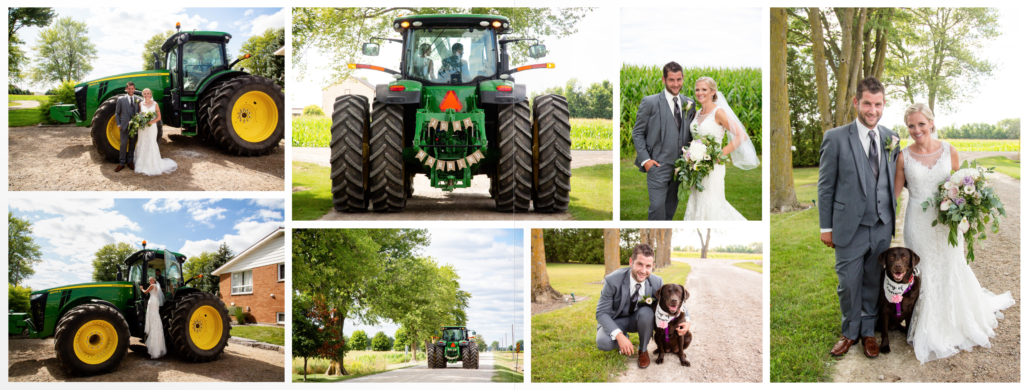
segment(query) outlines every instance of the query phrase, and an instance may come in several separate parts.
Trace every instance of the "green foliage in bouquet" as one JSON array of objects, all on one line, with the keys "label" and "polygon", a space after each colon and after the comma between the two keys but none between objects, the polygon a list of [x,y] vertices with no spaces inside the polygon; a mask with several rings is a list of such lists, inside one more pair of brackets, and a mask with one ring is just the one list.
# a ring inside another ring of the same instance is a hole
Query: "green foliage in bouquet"
[{"label": "green foliage in bouquet", "polygon": [[998,232],[1001,217],[1006,215],[1004,207],[994,188],[989,184],[988,177],[996,171],[994,167],[988,168],[980,167],[971,161],[965,160],[957,171],[952,171],[947,180],[939,184],[935,195],[921,204],[925,211],[930,206],[938,207],[937,219],[932,222],[932,227],[941,223],[949,228],[948,243],[952,246],[960,245],[959,234],[963,233],[963,240],[967,248],[966,260],[969,264],[975,260],[974,245],[978,240],[987,240],[986,225],[993,234]]}]

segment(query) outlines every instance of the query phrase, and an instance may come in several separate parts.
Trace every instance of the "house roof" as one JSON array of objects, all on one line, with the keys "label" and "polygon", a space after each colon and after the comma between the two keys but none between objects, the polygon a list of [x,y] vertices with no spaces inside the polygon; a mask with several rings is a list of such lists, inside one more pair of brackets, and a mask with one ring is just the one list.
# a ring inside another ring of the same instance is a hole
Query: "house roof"
[{"label": "house roof", "polygon": [[349,76],[352,78],[358,81],[363,84],[372,89],[375,89],[375,85],[374,85],[370,83],[366,80],[362,78],[353,76]]},{"label": "house roof", "polygon": [[284,227],[280,227],[269,234],[248,248],[237,255],[220,267],[212,272],[213,275],[219,275],[223,274],[225,270],[230,269],[233,265],[237,263],[253,252],[254,250],[278,235],[284,235]]}]

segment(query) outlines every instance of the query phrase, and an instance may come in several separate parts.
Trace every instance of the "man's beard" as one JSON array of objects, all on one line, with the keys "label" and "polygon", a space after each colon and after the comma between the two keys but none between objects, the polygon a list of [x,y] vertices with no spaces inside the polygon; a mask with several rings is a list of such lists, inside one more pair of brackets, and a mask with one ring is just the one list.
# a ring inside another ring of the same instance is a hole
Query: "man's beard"
[{"label": "man's beard", "polygon": [[861,123],[870,128],[874,128],[877,124],[878,123],[878,119],[877,117],[874,124],[868,123],[868,122],[866,118],[863,114],[858,111],[858,118],[861,122]]},{"label": "man's beard", "polygon": [[641,279],[638,275],[638,274],[635,270],[631,270],[631,275],[633,278],[635,280],[639,282],[640,282],[644,280],[647,278],[645,278],[642,280]]}]

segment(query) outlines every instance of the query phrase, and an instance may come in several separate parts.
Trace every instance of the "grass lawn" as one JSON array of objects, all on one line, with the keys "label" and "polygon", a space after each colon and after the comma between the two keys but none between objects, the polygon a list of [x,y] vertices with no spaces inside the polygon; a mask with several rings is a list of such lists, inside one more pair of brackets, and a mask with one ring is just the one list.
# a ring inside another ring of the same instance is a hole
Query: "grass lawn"
[{"label": "grass lawn", "polygon": [[16,103],[16,102],[9,101],[9,107],[12,106],[18,106],[22,105],[20,103]]},{"label": "grass lawn", "polygon": [[[762,183],[761,170],[757,168],[750,170],[742,170],[728,164],[725,178],[726,198],[747,220],[761,220],[761,200]],[[633,163],[633,159],[622,159],[620,169],[620,220],[646,220],[648,208],[648,195],[646,175],[638,170]],[[683,220],[689,191],[685,191],[679,200],[679,206],[673,220],[679,221]]]},{"label": "grass lawn", "polygon": [[[595,343],[596,320],[595,316],[597,303],[602,287],[600,283],[604,274],[604,265],[558,264],[547,264],[548,275],[553,288],[563,294],[574,293],[577,297],[588,296],[587,300],[570,307],[532,316],[532,382],[606,382],[627,369],[626,364],[627,358],[613,351],[607,352],[598,350]],[[688,264],[676,262],[670,267],[655,272],[666,282],[684,284],[690,269]],[[637,335],[633,332],[631,339],[635,345],[639,343]]]},{"label": "grass lawn", "polygon": [[41,111],[37,108],[30,109],[10,110],[8,111],[9,123],[8,127],[32,126],[43,122],[41,118]]},{"label": "grass lawn", "polygon": [[[569,211],[575,220],[612,220],[612,164],[604,164],[574,169],[572,173]],[[293,187],[302,187],[306,190],[292,193],[293,220],[314,220],[326,214],[333,206],[330,182],[330,168],[307,162],[293,162]],[[486,180],[486,176],[476,176],[475,180]]]},{"label": "grass lawn", "polygon": [[[493,355],[495,359],[495,373],[491,380],[492,382],[511,383],[524,383],[524,374],[521,372],[517,372],[511,369],[513,365],[512,354],[505,352],[494,352]],[[523,367],[523,356],[521,353],[518,358],[520,367]]]},{"label": "grass lawn", "polygon": [[746,269],[754,271],[761,273],[763,273],[762,265],[759,265],[752,262],[743,262],[739,263],[734,263],[735,266]]},{"label": "grass lawn", "polygon": [[245,338],[271,344],[283,346],[284,344],[284,327],[256,326],[234,326],[231,330],[231,335],[237,337]]},{"label": "grass lawn", "polygon": [[994,167],[997,172],[1005,174],[1019,180],[1021,175],[1020,166],[1020,162],[1003,156],[995,156],[991,157],[987,157],[978,159],[974,161],[984,167]]},{"label": "grass lawn", "polygon": [[[307,374],[305,382],[303,379],[303,375],[299,374],[292,374],[292,383],[325,383],[338,382],[358,378],[369,375],[377,374],[382,372],[373,372],[371,373],[366,373],[344,376],[339,376],[331,375],[329,376],[321,374]],[[382,371],[383,372],[391,371],[392,370]]]},{"label": "grass lawn", "polygon": [[49,100],[50,96],[44,95],[10,95],[9,93],[8,98],[9,101],[20,100],[26,100],[39,101],[41,102]]}]

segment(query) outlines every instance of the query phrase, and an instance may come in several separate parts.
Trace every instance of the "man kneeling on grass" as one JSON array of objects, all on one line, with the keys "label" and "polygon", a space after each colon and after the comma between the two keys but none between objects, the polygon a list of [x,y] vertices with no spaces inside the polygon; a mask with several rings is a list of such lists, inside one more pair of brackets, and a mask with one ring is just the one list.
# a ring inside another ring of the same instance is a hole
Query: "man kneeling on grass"
[{"label": "man kneeling on grass", "polygon": [[[647,349],[655,324],[654,304],[641,304],[661,288],[663,283],[662,278],[652,274],[654,266],[654,250],[647,244],[640,244],[635,247],[629,260],[629,268],[622,268],[611,273],[605,277],[604,284],[597,306],[596,315],[598,323],[596,338],[598,349],[605,351],[618,350],[621,354],[632,356],[634,348],[626,332],[638,332],[640,340],[638,364],[640,368],[647,368],[651,362]],[[680,334],[685,334],[689,327],[688,321]]]}]

